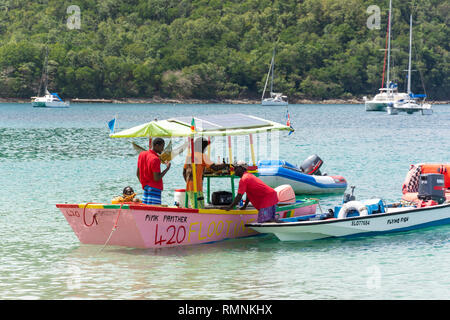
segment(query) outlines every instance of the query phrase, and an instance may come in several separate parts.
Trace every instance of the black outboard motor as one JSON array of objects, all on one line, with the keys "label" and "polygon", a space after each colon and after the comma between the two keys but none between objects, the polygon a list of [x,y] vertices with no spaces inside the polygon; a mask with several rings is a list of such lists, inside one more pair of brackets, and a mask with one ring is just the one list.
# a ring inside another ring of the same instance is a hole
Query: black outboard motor
[{"label": "black outboard motor", "polygon": [[343,203],[350,202],[348,201],[353,201],[357,198],[354,196],[354,192],[355,186],[351,186],[352,192],[351,190],[351,195],[348,193],[346,193],[344,194]]},{"label": "black outboard motor", "polygon": [[418,193],[418,198],[421,200],[434,200],[440,204],[445,201],[444,180],[444,176],[441,174],[420,174]]},{"label": "black outboard motor", "polygon": [[311,175],[321,175],[320,168],[322,166],[323,162],[318,155],[311,155],[305,160],[303,162],[300,167],[300,169],[303,173]]}]

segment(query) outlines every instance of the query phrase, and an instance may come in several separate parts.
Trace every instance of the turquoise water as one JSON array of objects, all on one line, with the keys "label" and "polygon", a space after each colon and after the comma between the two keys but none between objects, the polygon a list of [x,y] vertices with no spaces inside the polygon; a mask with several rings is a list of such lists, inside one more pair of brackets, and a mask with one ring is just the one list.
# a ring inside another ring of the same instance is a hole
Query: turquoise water
[{"label": "turquoise water", "polygon": [[[197,246],[152,250],[108,247],[101,251],[99,246],[81,245],[55,204],[85,202],[108,202],[128,185],[140,191],[135,173],[137,156],[128,139],[109,139],[106,123],[117,114],[119,130],[153,120],[192,114],[245,113],[284,123],[286,109],[253,105],[168,105],[74,104],[67,110],[32,108],[30,104],[0,104],[0,240],[0,299],[446,299],[450,298],[450,276],[446,269],[450,263],[450,225],[368,238],[336,239],[299,243],[281,242],[270,235]],[[450,105],[436,105],[432,116],[423,116],[419,114],[390,116],[385,113],[365,112],[363,105],[289,105],[289,111],[295,133],[289,136],[283,132],[279,137],[280,158],[298,165],[311,154],[318,154],[324,161],[322,172],[344,176],[350,184],[356,186],[355,192],[358,199],[381,197],[388,201],[398,200],[401,194],[401,186],[410,164],[422,162],[450,162]],[[165,178],[164,202],[172,204],[173,190],[183,186],[181,174],[183,157],[178,157]],[[322,207],[333,206],[342,199],[342,195],[321,197]],[[148,141],[140,139],[135,141],[144,146]]]}]

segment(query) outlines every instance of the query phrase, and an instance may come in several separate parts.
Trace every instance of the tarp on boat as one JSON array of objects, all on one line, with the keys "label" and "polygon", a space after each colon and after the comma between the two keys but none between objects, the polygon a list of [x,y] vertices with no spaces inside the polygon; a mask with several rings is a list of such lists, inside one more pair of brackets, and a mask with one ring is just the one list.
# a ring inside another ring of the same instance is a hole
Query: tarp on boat
[{"label": "tarp on boat", "polygon": [[191,126],[191,121],[193,117],[196,125],[195,135],[218,136],[241,135],[261,133],[271,131],[295,131],[291,127],[278,123],[249,115],[241,114],[227,114],[225,115],[215,115],[203,116],[183,117],[173,118],[165,120],[156,120],[115,133],[110,134],[111,138],[159,137],[187,137],[192,135]]}]

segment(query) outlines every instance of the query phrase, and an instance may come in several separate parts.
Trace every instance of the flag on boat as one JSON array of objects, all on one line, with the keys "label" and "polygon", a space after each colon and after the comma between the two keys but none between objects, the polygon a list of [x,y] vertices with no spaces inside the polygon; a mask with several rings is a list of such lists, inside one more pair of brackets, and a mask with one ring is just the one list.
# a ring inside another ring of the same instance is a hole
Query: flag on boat
[{"label": "flag on boat", "polygon": [[191,125],[191,131],[194,132],[195,130],[195,122],[194,118],[192,118]]},{"label": "flag on boat", "polygon": [[108,126],[110,130],[110,134],[113,134],[115,129],[116,119],[116,117],[113,118],[113,119],[108,122]]},{"label": "flag on boat", "polygon": [[[294,129],[291,124],[290,119],[290,115],[288,110],[287,108],[286,117],[286,126],[291,127],[289,128]],[[288,135],[292,134],[293,131],[290,131]]]}]

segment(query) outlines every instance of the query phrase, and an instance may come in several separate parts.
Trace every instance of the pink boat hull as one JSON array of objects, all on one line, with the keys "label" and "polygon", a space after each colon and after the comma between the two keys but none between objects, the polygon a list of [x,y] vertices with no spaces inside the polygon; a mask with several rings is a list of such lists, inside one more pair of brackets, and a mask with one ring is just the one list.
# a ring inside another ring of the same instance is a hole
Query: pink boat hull
[{"label": "pink boat hull", "polygon": [[[96,204],[58,204],[57,206],[63,214],[81,243],[86,244],[121,246],[140,248],[156,248],[189,245],[220,241],[226,239],[246,237],[258,234],[254,230],[247,228],[245,224],[257,221],[257,210],[234,210],[228,211],[217,209],[194,209],[130,204],[118,205]],[[281,218],[313,214],[316,210],[317,202],[310,200],[302,205],[287,206],[277,210],[277,215]]]}]

